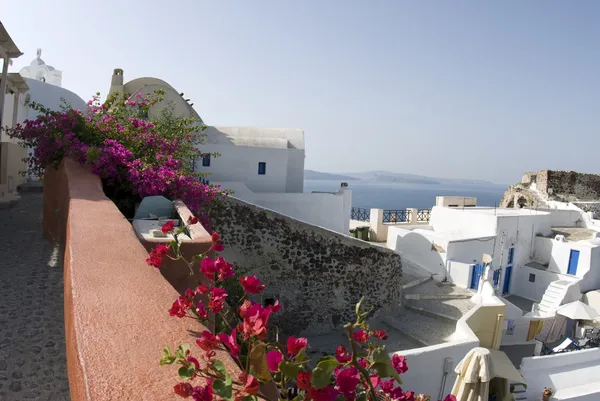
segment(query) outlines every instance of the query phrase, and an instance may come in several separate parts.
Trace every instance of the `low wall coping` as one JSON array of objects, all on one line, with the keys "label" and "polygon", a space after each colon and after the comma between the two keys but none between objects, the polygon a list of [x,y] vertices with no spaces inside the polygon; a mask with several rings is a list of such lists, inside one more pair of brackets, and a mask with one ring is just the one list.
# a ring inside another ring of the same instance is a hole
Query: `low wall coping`
[{"label": "low wall coping", "polygon": [[[179,319],[169,316],[168,310],[178,294],[156,270],[144,262],[148,254],[136,236],[129,222],[103,193],[100,179],[81,165],[71,160],[65,160],[57,170],[46,175],[45,190],[60,193],[44,196],[49,208],[59,210],[57,225],[66,225],[65,235],[62,239],[64,250],[65,323],[67,351],[67,363],[71,397],[72,401],[147,400],[162,400],[174,398],[173,386],[180,381],[175,366],[158,366],[163,347],[168,346],[172,349],[182,343],[191,344],[194,355],[201,352],[194,344],[194,340],[205,327],[191,319]],[[225,354],[218,356],[231,371],[236,371],[235,363]],[[197,379],[194,384],[202,384]]]}]

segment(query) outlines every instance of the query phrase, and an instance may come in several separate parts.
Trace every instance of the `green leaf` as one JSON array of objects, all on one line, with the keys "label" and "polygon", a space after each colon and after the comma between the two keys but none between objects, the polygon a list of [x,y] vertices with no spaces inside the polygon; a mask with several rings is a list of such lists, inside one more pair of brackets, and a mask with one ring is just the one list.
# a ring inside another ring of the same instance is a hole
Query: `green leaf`
[{"label": "green leaf", "polygon": [[367,394],[368,393],[364,392],[355,400],[358,401],[367,401]]},{"label": "green leaf", "polygon": [[163,349],[163,355],[160,361],[160,366],[165,365],[172,364],[176,361],[176,357],[172,355],[170,350],[168,346]]},{"label": "green leaf", "polygon": [[356,305],[355,308],[355,313],[358,318],[360,315],[360,310],[361,304],[364,299],[364,296],[363,296]]},{"label": "green leaf", "polygon": [[317,389],[321,389],[325,387],[330,384],[332,375],[334,370],[340,363],[332,356],[328,356],[323,358],[318,362],[316,367],[312,370],[311,384]]},{"label": "green leaf", "polygon": [[213,390],[217,395],[226,400],[234,400],[232,388],[232,380],[231,376],[227,375],[225,380],[215,380],[212,385]]},{"label": "green leaf", "polygon": [[309,360],[306,351],[306,347],[300,350],[295,358],[295,362],[298,363],[309,362]]},{"label": "green leaf", "polygon": [[190,367],[187,367],[183,366],[179,368],[178,373],[181,379],[188,380],[194,377],[195,372],[195,368],[192,364]]},{"label": "green leaf", "polygon": [[402,384],[402,380],[401,380],[399,375],[393,367],[392,367],[390,358],[384,347],[383,347],[373,352],[373,359],[375,363],[372,366],[373,369],[377,371],[377,372],[381,378],[390,377],[395,379],[398,383]]},{"label": "green leaf", "polygon": [[282,361],[279,365],[279,370],[288,378],[296,378],[301,369],[300,367],[292,363],[286,361]]},{"label": "green leaf", "polygon": [[258,397],[253,395],[248,395],[243,398],[243,401],[258,401]]},{"label": "green leaf", "polygon": [[175,353],[176,358],[179,359],[187,359],[186,356],[186,354],[190,347],[189,344],[181,344],[177,349]]},{"label": "green leaf", "polygon": [[266,344],[259,341],[253,345],[248,357],[249,359],[249,363],[254,370],[254,376],[261,381],[268,382],[272,380],[272,378],[266,359]]},{"label": "green leaf", "polygon": [[214,371],[218,373],[220,376],[224,378],[228,376],[225,366],[222,361],[218,360],[214,360],[213,363],[212,367]]}]

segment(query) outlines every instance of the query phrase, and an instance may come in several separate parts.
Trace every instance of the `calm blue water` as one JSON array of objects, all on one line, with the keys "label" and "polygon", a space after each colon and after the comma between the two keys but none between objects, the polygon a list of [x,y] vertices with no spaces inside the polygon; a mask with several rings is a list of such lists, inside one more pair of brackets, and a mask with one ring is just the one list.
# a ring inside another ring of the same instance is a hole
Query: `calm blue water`
[{"label": "calm blue water", "polygon": [[[348,188],[352,190],[352,203],[354,207],[389,209],[403,209],[408,208],[429,209],[434,206],[437,195],[477,197],[477,206],[491,206],[498,205],[503,194],[508,186],[492,185],[443,185],[396,183],[361,180],[357,181],[348,181]],[[341,182],[337,180],[304,180],[304,192],[319,191],[337,191]]]}]

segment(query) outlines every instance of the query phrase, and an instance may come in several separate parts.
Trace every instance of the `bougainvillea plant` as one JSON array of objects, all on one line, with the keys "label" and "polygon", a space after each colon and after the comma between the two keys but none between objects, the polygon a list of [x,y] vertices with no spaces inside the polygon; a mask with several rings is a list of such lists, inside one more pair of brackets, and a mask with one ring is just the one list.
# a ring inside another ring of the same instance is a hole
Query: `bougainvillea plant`
[{"label": "bougainvillea plant", "polygon": [[[333,355],[323,356],[316,360],[310,359],[308,339],[291,336],[283,343],[279,342],[278,334],[270,331],[269,318],[283,307],[277,300],[265,306],[255,300],[266,288],[257,276],[240,276],[239,281],[245,294],[237,308],[227,304],[228,293],[223,284],[234,276],[233,266],[222,257],[212,258],[205,254],[195,255],[189,260],[180,251],[178,236],[185,231],[184,227],[178,229],[170,222],[163,226],[162,231],[175,237],[169,245],[158,245],[151,253],[146,263],[159,269],[165,257],[185,262],[193,275],[196,265],[201,275],[197,288],[188,290],[176,299],[169,310],[171,317],[197,319],[207,327],[216,327],[216,334],[205,329],[196,340],[197,348],[193,352],[189,345],[180,345],[172,352],[169,347],[164,348],[160,365],[178,365],[178,374],[182,381],[174,386],[174,392],[181,397],[202,401],[221,399],[230,401],[283,400],[304,400],[327,401],[345,400],[396,401],[429,401],[430,396],[402,390],[400,375],[408,370],[405,358],[396,354],[391,357],[380,342],[388,337],[384,330],[371,330],[366,320],[367,314],[359,301],[355,308],[355,321],[344,325],[348,345],[339,345]],[[211,251],[222,252],[224,248],[218,233],[213,233]],[[235,374],[228,370],[222,358],[224,354],[237,365],[239,373]],[[448,395],[444,401],[456,400],[453,395]],[[188,223],[198,222],[193,217]],[[201,385],[195,379],[203,379]]]},{"label": "bougainvillea plant", "polygon": [[180,199],[207,224],[202,210],[221,194],[218,188],[205,185],[198,173],[194,172],[194,162],[200,156],[198,146],[202,141],[202,130],[206,127],[193,119],[175,116],[171,104],[162,104],[148,116],[149,109],[163,101],[163,91],[143,95],[139,93],[134,97],[116,93],[110,96],[103,104],[97,95],[87,103],[87,110],[79,111],[66,106],[60,111],[50,110],[35,102],[29,105],[40,113],[35,120],[28,120],[7,131],[9,136],[17,139],[25,147],[34,149],[28,161],[28,173],[40,177],[47,166],[57,167],[66,156],[91,167],[92,171],[101,177],[105,192],[127,217],[133,217],[135,206],[142,198],[152,195],[162,195],[170,199]]}]

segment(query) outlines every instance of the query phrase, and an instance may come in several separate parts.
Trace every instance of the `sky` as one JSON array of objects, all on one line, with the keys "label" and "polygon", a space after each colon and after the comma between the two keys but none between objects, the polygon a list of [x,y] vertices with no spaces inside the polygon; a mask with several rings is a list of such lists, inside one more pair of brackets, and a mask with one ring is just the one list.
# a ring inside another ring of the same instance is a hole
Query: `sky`
[{"label": "sky", "polygon": [[144,76],[162,78],[192,101],[206,124],[217,125],[303,128],[305,134],[306,156],[304,168],[336,173],[381,170],[438,177],[483,179],[502,184],[518,182],[525,171],[552,169],[600,173],[600,2],[593,0],[576,1],[400,1],[304,0],[300,1],[108,0],[92,2],[77,0],[23,1],[0,0],[2,22],[24,55],[14,61],[11,71],[17,71],[35,58],[37,47],[42,49],[42,60],[63,72],[63,86],[87,100],[97,91],[107,94],[113,69],[124,68],[125,81]]}]

